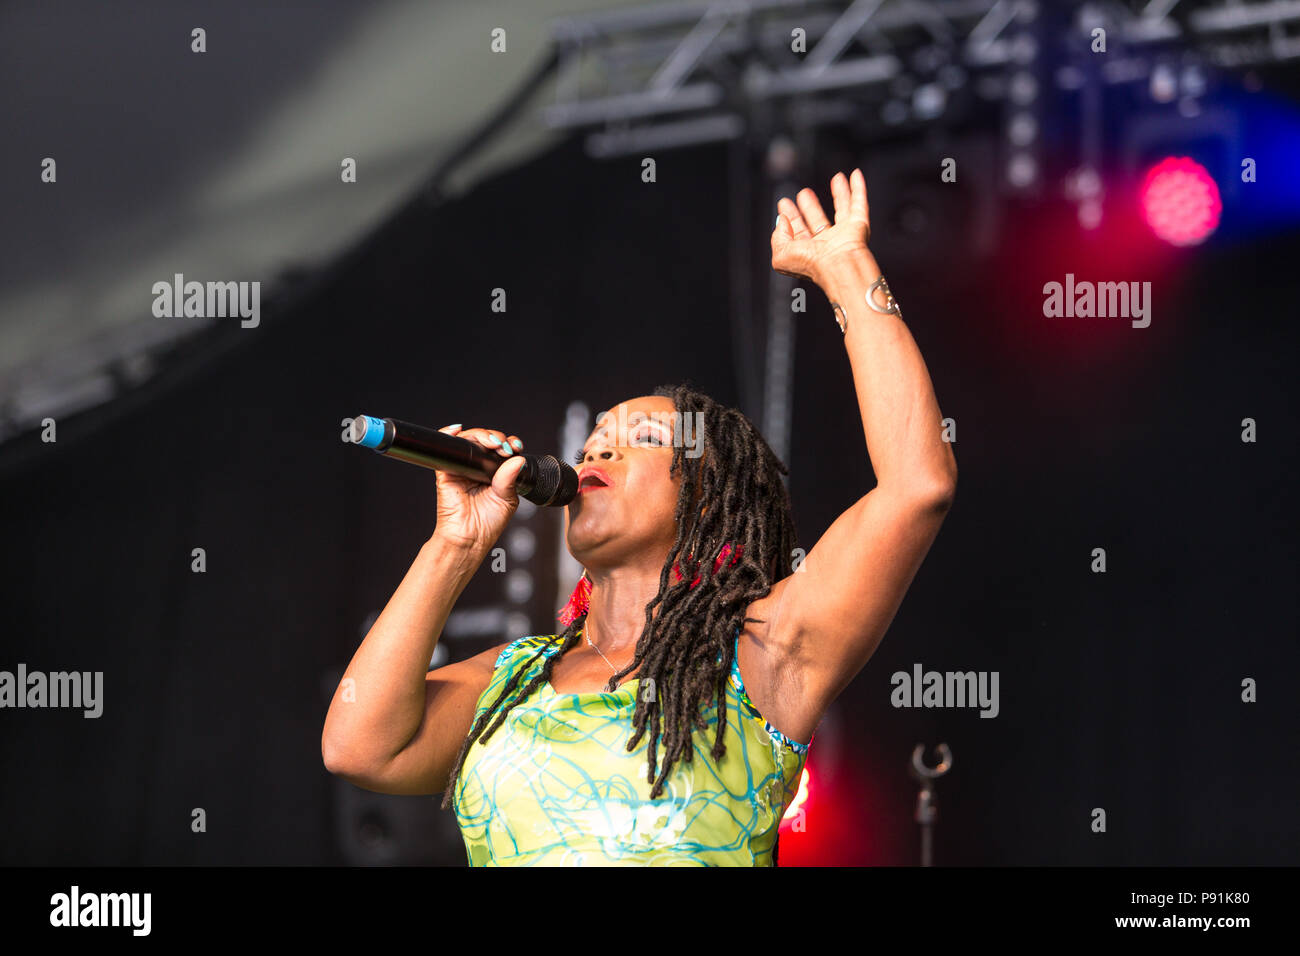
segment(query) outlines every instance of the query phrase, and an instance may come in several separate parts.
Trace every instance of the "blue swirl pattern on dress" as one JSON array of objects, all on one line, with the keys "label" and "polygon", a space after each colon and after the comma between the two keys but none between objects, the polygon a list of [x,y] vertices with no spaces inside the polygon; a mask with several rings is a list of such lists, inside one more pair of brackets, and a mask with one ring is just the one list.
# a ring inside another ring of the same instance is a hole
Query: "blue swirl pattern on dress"
[{"label": "blue swirl pattern on dress", "polygon": [[[694,729],[692,761],[678,760],[658,800],[650,801],[645,735],[632,752],[627,750],[640,679],[626,681],[613,692],[556,693],[547,682],[514,708],[486,744],[479,740],[470,748],[454,791],[456,814],[471,865],[772,865],[780,820],[798,788],[810,744],[793,741],[767,723],[745,692],[734,653],[727,695],[726,754],[717,762],[710,755],[717,722],[716,704],[708,708],[706,731]],[[491,681],[477,702],[475,721],[489,707],[515,672],[525,670],[516,691],[525,686],[562,644],[557,635],[532,635],[513,642],[499,655]]]}]

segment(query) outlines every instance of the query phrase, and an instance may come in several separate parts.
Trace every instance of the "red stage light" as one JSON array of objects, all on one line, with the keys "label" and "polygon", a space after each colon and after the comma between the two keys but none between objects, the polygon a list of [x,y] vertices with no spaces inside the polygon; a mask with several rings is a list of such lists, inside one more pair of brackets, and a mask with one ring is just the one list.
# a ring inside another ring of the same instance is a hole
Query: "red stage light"
[{"label": "red stage light", "polygon": [[1148,171],[1139,191],[1140,204],[1144,219],[1157,236],[1176,246],[1194,245],[1208,237],[1218,225],[1222,204],[1216,183],[1204,167],[1188,157],[1170,157],[1159,162]]},{"label": "red stage light", "polygon": [[809,774],[806,764],[803,769],[796,794],[787,808],[781,821],[782,826],[787,825],[798,817],[800,810],[807,798],[808,794]]}]

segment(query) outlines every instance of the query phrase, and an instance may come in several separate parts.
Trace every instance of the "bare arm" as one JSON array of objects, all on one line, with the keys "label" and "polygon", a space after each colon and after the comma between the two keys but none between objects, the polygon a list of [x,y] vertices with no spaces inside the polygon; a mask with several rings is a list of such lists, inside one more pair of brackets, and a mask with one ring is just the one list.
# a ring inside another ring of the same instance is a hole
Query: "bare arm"
[{"label": "bare arm", "polygon": [[[469,659],[428,671],[429,662],[452,608],[519,504],[515,485],[523,457],[498,467],[489,486],[437,470],[437,529],[425,544],[351,661],[330,704],[320,742],[325,768],[365,789],[396,794],[423,794],[443,791],[459,749],[469,731],[476,701],[488,684],[502,645]],[[523,442],[498,430],[450,425],[440,430],[496,450],[505,459],[516,458]]]},{"label": "bare arm", "polygon": [[482,549],[448,542],[435,535],[427,541],[352,659],[331,702],[322,733],[322,757],[328,770],[368,789],[400,793],[439,792],[432,788],[445,779],[468,729],[476,700],[490,679],[495,653],[490,652],[428,672],[428,664],[452,608],[486,555]]},{"label": "bare arm", "polygon": [[[779,582],[784,604],[772,638],[781,673],[788,675],[782,695],[797,731],[811,725],[873,655],[940,528],[955,493],[957,470],[951,445],[942,438],[941,413],[924,360],[901,317],[872,310],[866,303],[867,288],[882,273],[866,245],[868,233],[865,181],[856,169],[851,181],[840,175],[832,182],[836,223],[830,226],[812,190],[800,191],[798,205],[782,200],[783,219],[773,236],[774,267],[813,277],[846,318],[844,345],[853,375],[858,407],[877,486],[835,520],[809,553],[800,570]],[[884,303],[878,290],[874,301]]]}]

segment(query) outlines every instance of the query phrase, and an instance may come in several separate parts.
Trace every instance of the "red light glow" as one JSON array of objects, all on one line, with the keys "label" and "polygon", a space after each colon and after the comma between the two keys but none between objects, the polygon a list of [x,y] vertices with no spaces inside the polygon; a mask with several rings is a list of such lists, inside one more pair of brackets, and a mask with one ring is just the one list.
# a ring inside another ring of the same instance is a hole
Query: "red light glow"
[{"label": "red light glow", "polygon": [[1170,157],[1159,162],[1148,171],[1138,193],[1143,218],[1158,237],[1176,246],[1194,245],[1206,239],[1218,225],[1222,208],[1220,196],[1216,183],[1204,167],[1189,157]]},{"label": "red light glow", "polygon": [[803,804],[806,802],[808,794],[809,774],[806,764],[803,769],[796,794],[784,814],[781,823],[782,827],[787,825],[797,817]]}]

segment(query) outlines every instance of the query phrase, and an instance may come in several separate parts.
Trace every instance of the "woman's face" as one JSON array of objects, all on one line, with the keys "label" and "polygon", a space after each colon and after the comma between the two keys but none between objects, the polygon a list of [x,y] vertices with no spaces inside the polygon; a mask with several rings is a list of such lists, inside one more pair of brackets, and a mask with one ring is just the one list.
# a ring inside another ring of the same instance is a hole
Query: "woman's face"
[{"label": "woman's face", "polygon": [[[597,417],[597,425],[583,445],[582,463],[577,466],[580,482],[578,496],[566,507],[566,540],[573,557],[589,569],[614,566],[651,556],[662,562],[676,538],[675,516],[682,475],[669,476],[673,455],[675,408],[671,397],[647,396],[627,401]],[[590,469],[603,473],[606,484],[602,487],[587,473]]]}]

